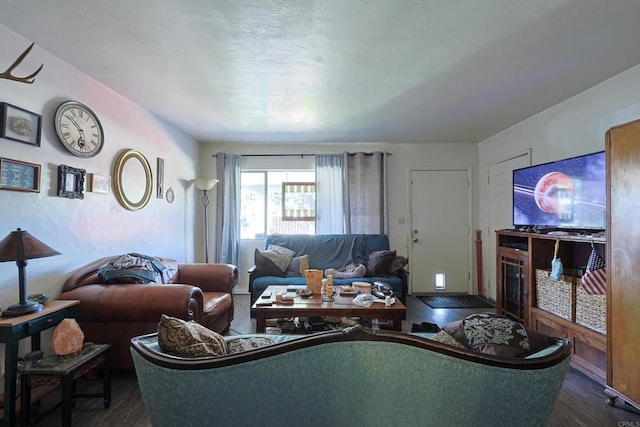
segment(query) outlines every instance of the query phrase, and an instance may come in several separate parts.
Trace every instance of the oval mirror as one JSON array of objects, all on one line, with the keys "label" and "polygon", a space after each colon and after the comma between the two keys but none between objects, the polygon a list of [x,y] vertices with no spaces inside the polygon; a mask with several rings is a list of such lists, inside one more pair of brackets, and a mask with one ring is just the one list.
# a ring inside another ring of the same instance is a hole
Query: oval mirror
[{"label": "oval mirror", "polygon": [[114,192],[120,204],[125,208],[132,211],[141,209],[149,203],[152,193],[152,185],[153,181],[151,168],[149,163],[145,156],[140,152],[135,150],[127,150],[118,156],[114,164],[113,179]]}]

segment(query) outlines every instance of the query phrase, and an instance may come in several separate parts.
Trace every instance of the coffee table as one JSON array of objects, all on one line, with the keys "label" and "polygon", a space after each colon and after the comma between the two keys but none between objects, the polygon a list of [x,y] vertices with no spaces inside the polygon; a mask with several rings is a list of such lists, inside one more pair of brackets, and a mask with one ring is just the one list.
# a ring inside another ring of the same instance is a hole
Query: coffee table
[{"label": "coffee table", "polygon": [[[375,303],[370,307],[358,306],[352,303],[354,296],[341,296],[337,286],[333,302],[323,302],[320,294],[305,298],[296,295],[292,304],[277,304],[276,295],[293,288],[285,286],[268,286],[264,292],[271,292],[270,298],[264,298],[260,297],[252,307],[256,320],[256,333],[264,333],[266,329],[266,319],[300,317],[320,317],[324,316],[341,317],[357,317],[371,319],[391,320],[393,324],[393,329],[401,332],[402,320],[406,314],[406,306],[397,298],[394,304],[387,307],[383,302]],[[258,305],[262,301],[271,301],[272,305]]]}]

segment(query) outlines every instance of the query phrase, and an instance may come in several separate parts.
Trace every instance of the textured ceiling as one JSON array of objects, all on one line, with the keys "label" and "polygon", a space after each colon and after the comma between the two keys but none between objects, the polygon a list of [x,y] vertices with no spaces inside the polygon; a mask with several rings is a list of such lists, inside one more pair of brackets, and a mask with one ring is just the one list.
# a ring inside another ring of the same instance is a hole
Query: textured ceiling
[{"label": "textured ceiling", "polygon": [[461,142],[480,141],[595,84],[640,63],[640,0],[270,0],[116,0],[99,2],[83,0],[1,0],[0,23],[179,128],[205,142]]}]

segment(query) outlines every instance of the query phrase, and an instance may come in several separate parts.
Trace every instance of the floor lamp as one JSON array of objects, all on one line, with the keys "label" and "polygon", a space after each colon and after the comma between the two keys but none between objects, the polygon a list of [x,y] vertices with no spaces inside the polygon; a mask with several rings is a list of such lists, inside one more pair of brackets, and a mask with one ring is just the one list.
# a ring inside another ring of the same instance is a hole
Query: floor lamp
[{"label": "floor lamp", "polygon": [[209,263],[208,248],[209,243],[208,240],[209,233],[208,232],[208,211],[209,199],[207,193],[210,190],[220,181],[216,179],[202,178],[197,178],[192,180],[191,180],[199,190],[203,191],[202,203],[204,208],[204,219],[205,241],[205,262]]}]

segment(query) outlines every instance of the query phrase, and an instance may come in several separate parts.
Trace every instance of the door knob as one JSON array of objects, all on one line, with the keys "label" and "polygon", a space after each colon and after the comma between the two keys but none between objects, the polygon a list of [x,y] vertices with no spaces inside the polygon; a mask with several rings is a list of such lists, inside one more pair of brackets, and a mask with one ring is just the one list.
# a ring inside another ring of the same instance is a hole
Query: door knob
[{"label": "door knob", "polygon": [[420,240],[416,237],[413,237],[412,241],[414,242],[412,243],[416,243]]}]

